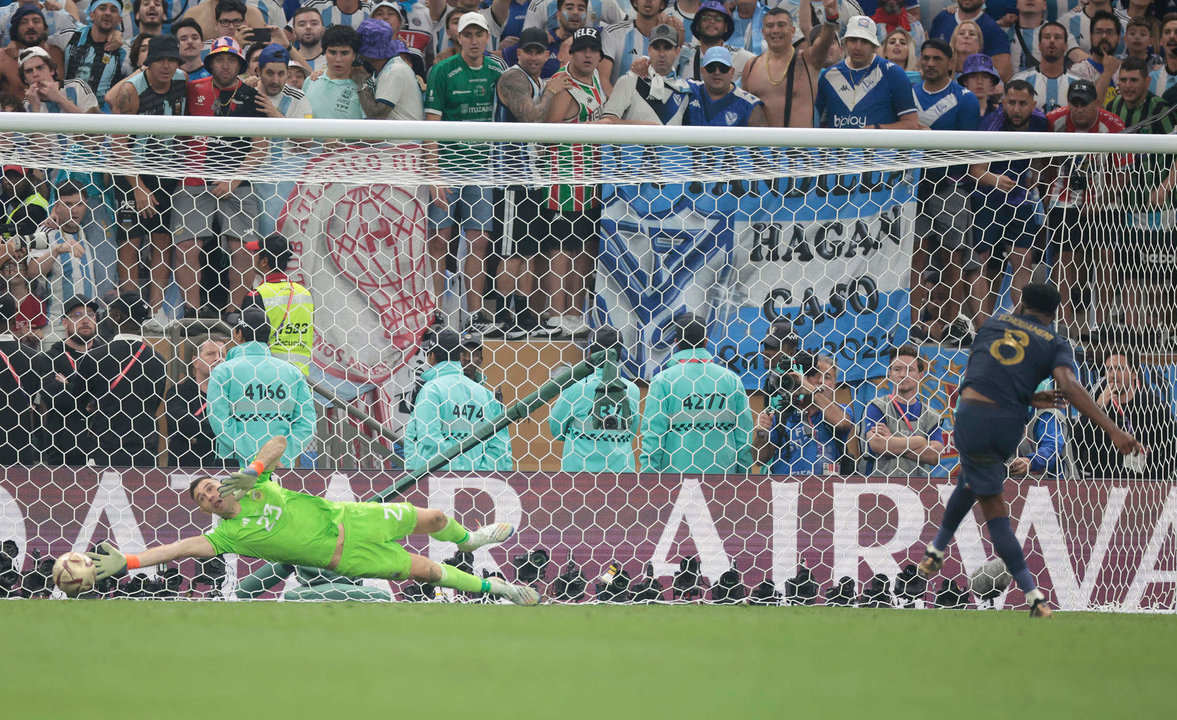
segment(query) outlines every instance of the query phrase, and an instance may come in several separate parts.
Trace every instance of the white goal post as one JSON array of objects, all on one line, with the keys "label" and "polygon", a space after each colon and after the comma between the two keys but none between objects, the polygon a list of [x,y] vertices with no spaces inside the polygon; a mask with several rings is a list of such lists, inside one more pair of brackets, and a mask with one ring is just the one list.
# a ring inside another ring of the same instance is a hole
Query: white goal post
[{"label": "white goal post", "polygon": [[[738,420],[766,426],[768,441],[747,439],[746,457],[719,472],[704,445],[657,454],[647,447],[642,403],[615,415],[632,453],[617,466],[585,464],[580,443],[603,432],[600,403],[552,405],[514,426],[501,466],[439,472],[406,489],[402,499],[453,513],[468,525],[506,520],[521,530],[504,548],[476,552],[473,568],[516,577],[515,557],[542,547],[552,558],[541,588],[562,601],[719,600],[733,566],[746,593],[766,602],[940,606],[957,603],[951,587],[915,586],[906,572],[933,534],[959,467],[952,435],[956,397],[975,327],[989,315],[1014,310],[1020,286],[1033,276],[1063,284],[1081,380],[1158,455],[1144,470],[1122,465],[1094,429],[1067,411],[1032,416],[1008,484],[1016,531],[1038,580],[1062,609],[1177,610],[1172,534],[1177,528],[1173,383],[1177,381],[1177,281],[1176,135],[664,127],[592,124],[461,123],[0,113],[0,150],[8,211],[20,209],[35,192],[51,217],[40,226],[52,243],[77,238],[78,252],[5,245],[6,289],[20,300],[13,338],[53,358],[77,326],[61,307],[76,292],[108,302],[121,290],[140,288],[153,320],[173,333],[143,333],[160,355],[182,359],[147,422],[128,426],[147,462],[118,463],[117,439],[90,426],[106,409],[92,405],[82,418],[63,409],[68,382],[34,393],[21,411],[27,438],[0,461],[0,540],[14,539],[20,572],[35,572],[32,551],[53,556],[110,538],[127,552],[208,529],[209,519],[188,502],[187,483],[201,471],[224,471],[198,394],[180,403],[181,386],[220,360],[225,338],[187,322],[189,309],[226,311],[266,278],[248,268],[246,242],[281,234],[290,251],[289,279],[305,286],[315,308],[310,376],[399,434],[414,410],[432,327],[492,320],[470,344],[463,372],[508,405],[583,356],[596,328],[609,325],[619,333],[623,376],[643,400],[652,378],[672,360],[677,319],[689,312],[703,320],[712,360],[738,375],[748,406]],[[318,432],[293,455],[300,468],[282,471],[282,485],[342,501],[364,499],[396,479],[386,452],[374,454],[329,428],[359,423],[321,402]],[[115,183],[139,175],[163,178],[168,215],[125,252],[143,223]],[[946,578],[959,584],[994,554],[982,523],[966,519],[946,564]],[[199,194],[223,181],[245,181],[236,209],[210,221],[197,212]],[[483,242],[466,222],[464,186],[482,187],[491,207]],[[1015,179],[1016,191],[999,199],[975,184],[987,168]],[[204,594],[231,594],[258,564],[231,557],[224,586]],[[833,401],[781,391],[780,375],[793,370]],[[558,578],[572,562],[588,581],[583,595],[560,595]],[[906,454],[876,441],[876,425],[921,440]],[[320,580],[302,573],[263,595],[296,597]],[[584,207],[571,211],[550,204],[568,186],[583,189]],[[417,596],[381,580],[364,589],[373,598]],[[617,562],[634,587],[593,586]],[[409,549],[444,560],[453,549],[418,538]],[[72,226],[62,191],[80,191],[85,202]],[[444,239],[435,220],[457,210],[458,229]],[[699,571],[672,588],[682,560],[692,557]],[[786,364],[775,351],[781,340],[799,345]],[[5,389],[0,411],[21,399]],[[187,561],[180,572],[189,581],[200,572]],[[1021,606],[1016,589],[997,604]],[[542,326],[518,325],[526,311]]]}]

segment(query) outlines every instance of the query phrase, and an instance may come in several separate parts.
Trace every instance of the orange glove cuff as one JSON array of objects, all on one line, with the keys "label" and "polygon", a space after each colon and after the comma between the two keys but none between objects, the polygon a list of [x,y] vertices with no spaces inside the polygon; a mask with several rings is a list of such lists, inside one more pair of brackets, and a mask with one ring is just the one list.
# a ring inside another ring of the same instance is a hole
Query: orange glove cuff
[{"label": "orange glove cuff", "polygon": [[259,461],[254,461],[248,466],[260,475],[261,473],[265,471],[265,466],[263,462]]},{"label": "orange glove cuff", "polygon": [[140,561],[138,556],[134,554],[126,554],[125,558],[128,570],[137,569],[141,567]]}]

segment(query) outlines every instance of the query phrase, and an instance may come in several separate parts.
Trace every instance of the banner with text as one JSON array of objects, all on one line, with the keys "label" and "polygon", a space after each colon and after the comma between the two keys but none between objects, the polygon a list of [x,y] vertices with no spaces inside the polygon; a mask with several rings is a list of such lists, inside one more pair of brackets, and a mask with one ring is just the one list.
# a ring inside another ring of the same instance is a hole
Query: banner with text
[{"label": "banner with text", "polygon": [[[623,330],[630,375],[648,378],[666,362],[674,339],[673,318],[686,311],[708,316],[715,352],[743,377],[747,388],[759,387],[765,370],[757,359],[760,343],[773,319],[790,318],[806,350],[835,355],[848,382],[883,374],[888,349],[907,340],[909,279],[915,220],[915,173],[899,170],[844,175],[763,180],[606,187],[597,278],[596,319]],[[660,152],[648,152],[648,162],[657,162]]]},{"label": "banner with text", "polygon": [[[438,475],[421,482],[399,499],[446,511],[471,527],[490,522],[510,522],[520,529],[508,542],[476,552],[474,566],[515,577],[508,558],[542,546],[560,569],[572,558],[591,579],[615,559],[636,577],[648,561],[667,588],[682,556],[699,555],[703,577],[713,584],[725,570],[736,566],[748,587],[770,578],[781,591],[803,560],[822,590],[847,575],[862,585],[877,572],[893,578],[904,566],[917,562],[934,533],[953,485],[948,480],[624,475],[511,474]],[[1177,483],[1120,481],[1075,482],[1028,480],[1010,482],[1011,513],[1033,572],[1058,606],[1068,610],[1093,609],[1174,611],[1177,582]],[[14,539],[18,550],[15,567],[30,570],[33,552],[55,555],[109,539],[127,553],[210,530],[215,519],[197,510],[187,494],[192,471],[60,470],[13,468],[0,477],[0,540]],[[285,471],[279,479],[283,486],[341,501],[368,497],[396,479],[388,473]],[[941,576],[960,581],[995,553],[981,530],[979,512],[961,525]],[[408,549],[441,560],[452,555],[454,546],[421,536],[406,541]],[[229,578],[239,578],[261,564],[257,560],[232,559]],[[1007,606],[1023,605],[1022,593],[1013,589],[1001,602]],[[182,575],[193,577],[192,561],[183,562]],[[547,583],[561,571],[548,568]]]}]

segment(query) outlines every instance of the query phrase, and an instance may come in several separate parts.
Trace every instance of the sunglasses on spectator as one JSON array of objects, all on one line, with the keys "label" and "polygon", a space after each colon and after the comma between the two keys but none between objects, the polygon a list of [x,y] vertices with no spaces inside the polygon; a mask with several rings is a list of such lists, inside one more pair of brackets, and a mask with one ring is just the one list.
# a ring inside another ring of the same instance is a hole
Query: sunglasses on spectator
[{"label": "sunglasses on spectator", "polygon": [[731,69],[730,67],[719,63],[713,63],[704,67],[704,71],[711,73],[722,73],[726,72]]}]

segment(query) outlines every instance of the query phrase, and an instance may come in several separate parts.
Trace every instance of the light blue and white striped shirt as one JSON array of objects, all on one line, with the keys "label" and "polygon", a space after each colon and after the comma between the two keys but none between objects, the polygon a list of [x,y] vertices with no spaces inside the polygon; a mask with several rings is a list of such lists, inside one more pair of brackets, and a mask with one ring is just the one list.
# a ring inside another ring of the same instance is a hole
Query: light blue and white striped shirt
[{"label": "light blue and white striped shirt", "polygon": [[1028,70],[1015,74],[1012,79],[1026,80],[1035,90],[1035,105],[1045,113],[1067,104],[1066,94],[1070,84],[1080,78],[1067,73],[1055,78],[1048,77],[1038,70]]}]

